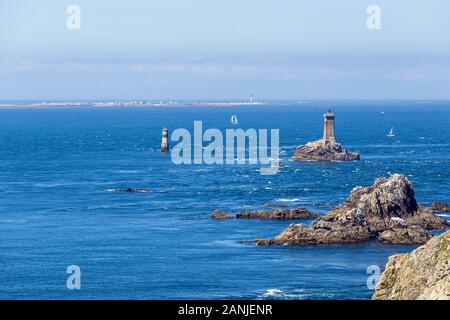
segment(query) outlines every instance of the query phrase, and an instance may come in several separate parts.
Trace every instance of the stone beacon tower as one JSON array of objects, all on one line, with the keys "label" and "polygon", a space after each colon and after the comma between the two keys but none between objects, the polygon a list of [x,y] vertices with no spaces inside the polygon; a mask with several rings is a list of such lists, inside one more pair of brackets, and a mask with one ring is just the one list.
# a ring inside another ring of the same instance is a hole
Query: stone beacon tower
[{"label": "stone beacon tower", "polygon": [[332,113],[330,108],[329,111],[324,114],[324,128],[323,141],[326,142],[336,142],[335,135],[335,129],[334,122],[335,116],[333,112]]},{"label": "stone beacon tower", "polygon": [[167,128],[163,128],[162,131],[161,152],[168,152],[169,150],[168,134],[168,130]]},{"label": "stone beacon tower", "polygon": [[336,141],[335,134],[335,126],[334,122],[335,118],[335,114],[329,108],[328,112],[324,113],[324,127],[323,138],[319,140],[309,142],[296,148],[291,159],[298,161],[352,161],[361,159],[359,153],[347,151]]}]

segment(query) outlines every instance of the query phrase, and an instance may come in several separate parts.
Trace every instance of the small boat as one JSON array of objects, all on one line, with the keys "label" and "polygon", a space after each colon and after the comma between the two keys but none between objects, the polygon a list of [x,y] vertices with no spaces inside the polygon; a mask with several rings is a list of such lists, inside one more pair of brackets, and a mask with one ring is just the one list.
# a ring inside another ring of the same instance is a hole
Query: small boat
[{"label": "small boat", "polygon": [[238,120],[236,115],[233,115],[231,118],[231,122],[232,124],[237,125],[238,124]]},{"label": "small boat", "polygon": [[387,135],[389,137],[395,137],[395,133],[393,128],[392,127]]}]

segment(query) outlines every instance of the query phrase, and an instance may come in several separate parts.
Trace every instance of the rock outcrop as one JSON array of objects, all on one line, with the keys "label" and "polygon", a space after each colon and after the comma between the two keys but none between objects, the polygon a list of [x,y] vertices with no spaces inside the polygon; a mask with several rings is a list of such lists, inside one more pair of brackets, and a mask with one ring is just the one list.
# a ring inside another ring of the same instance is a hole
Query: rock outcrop
[{"label": "rock outcrop", "polygon": [[212,212],[211,217],[214,219],[230,219],[235,218],[235,215],[230,214],[225,212],[223,212],[219,210],[216,210]]},{"label": "rock outcrop", "polygon": [[346,202],[342,205],[316,221],[309,227],[302,224],[292,224],[278,236],[273,239],[256,239],[255,242],[260,245],[308,245],[342,243],[365,241],[372,239],[377,239],[385,243],[402,243],[421,244],[431,238],[430,230],[436,230],[445,229],[448,225],[446,220],[433,215],[431,211],[417,204],[411,182],[403,175],[395,174],[387,178],[378,178],[372,186],[354,188]]},{"label": "rock outcrop", "polygon": [[415,226],[411,226],[409,227],[401,228],[386,230],[380,233],[378,237],[378,240],[383,243],[392,243],[411,244],[424,243],[430,238],[430,234],[426,230],[421,227]]},{"label": "rock outcrop", "polygon": [[410,253],[394,255],[390,257],[385,269],[381,276],[372,299],[377,300],[450,300],[450,230],[438,236],[434,237],[425,244]]},{"label": "rock outcrop", "polygon": [[243,211],[237,214],[236,213],[236,218],[241,219],[259,219],[282,220],[307,219],[314,219],[320,216],[310,211],[306,208],[302,207],[291,209],[284,208],[286,209],[259,210],[255,211]]},{"label": "rock outcrop", "polygon": [[330,141],[321,139],[321,140],[310,142],[304,145],[297,147],[291,159],[299,161],[350,161],[359,160],[360,157],[358,153],[348,151],[342,148],[340,144],[334,141]]},{"label": "rock outcrop", "polygon": [[212,218],[217,219],[228,219],[232,218],[243,219],[252,219],[275,220],[284,220],[307,219],[314,219],[318,217],[318,215],[308,210],[307,208],[300,207],[298,208],[290,209],[286,208],[280,209],[262,210],[250,211],[242,211],[236,214],[235,215],[217,210],[211,214]]},{"label": "rock outcrop", "polygon": [[446,203],[442,202],[433,202],[430,208],[432,211],[441,212],[450,212],[450,205]]}]

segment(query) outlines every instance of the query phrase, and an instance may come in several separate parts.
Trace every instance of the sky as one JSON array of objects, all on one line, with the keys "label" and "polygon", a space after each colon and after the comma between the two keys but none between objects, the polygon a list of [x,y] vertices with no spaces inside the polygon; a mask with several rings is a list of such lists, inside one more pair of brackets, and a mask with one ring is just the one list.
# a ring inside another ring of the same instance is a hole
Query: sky
[{"label": "sky", "polygon": [[[411,1],[407,0],[187,0],[38,0],[0,0],[0,100],[148,99],[247,99],[252,92],[257,99],[450,99],[450,0]],[[369,29],[366,23],[371,14],[366,11],[371,4],[380,8],[380,29]],[[79,29],[68,28],[67,21],[72,22],[73,12],[66,12],[72,4],[80,9]]]}]

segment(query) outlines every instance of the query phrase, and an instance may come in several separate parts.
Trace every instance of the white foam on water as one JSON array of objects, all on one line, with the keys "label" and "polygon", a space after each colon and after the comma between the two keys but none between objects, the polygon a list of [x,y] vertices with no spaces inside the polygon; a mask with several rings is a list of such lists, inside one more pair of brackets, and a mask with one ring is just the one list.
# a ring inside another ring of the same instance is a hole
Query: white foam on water
[{"label": "white foam on water", "polygon": [[282,202],[297,202],[301,200],[298,198],[291,198],[293,199],[285,198],[276,198],[275,201]]},{"label": "white foam on water", "polygon": [[279,289],[273,288],[275,289],[267,289],[265,293],[257,297],[266,298],[273,297],[277,297],[283,295],[283,291]]},{"label": "white foam on water", "polygon": [[304,294],[304,290],[300,289],[293,290],[288,292],[275,288],[271,288],[273,289],[267,289],[265,293],[262,294],[257,296],[257,299],[269,299],[290,300],[297,300],[306,299],[307,295]]},{"label": "white foam on water", "polygon": [[256,300],[300,300],[309,299],[318,295],[327,298],[331,298],[335,295],[331,294],[327,294],[321,293],[316,294],[311,292],[312,293],[308,293],[303,289],[297,289],[286,291],[276,288],[266,289],[266,292],[262,294],[257,296]]},{"label": "white foam on water", "polygon": [[145,171],[141,170],[112,170],[113,173],[126,174],[138,173],[142,173]]},{"label": "white foam on water", "polygon": [[31,186],[35,187],[50,188],[63,186],[67,186],[76,185],[76,183],[60,183],[54,182],[56,183],[36,183]]},{"label": "white foam on water", "polygon": [[234,240],[214,240],[216,241],[212,241],[211,244],[216,245],[227,247],[241,247],[246,246],[238,241]]}]

